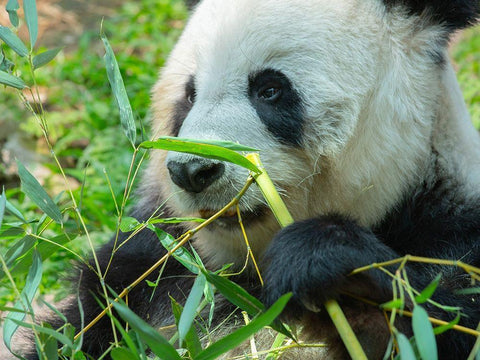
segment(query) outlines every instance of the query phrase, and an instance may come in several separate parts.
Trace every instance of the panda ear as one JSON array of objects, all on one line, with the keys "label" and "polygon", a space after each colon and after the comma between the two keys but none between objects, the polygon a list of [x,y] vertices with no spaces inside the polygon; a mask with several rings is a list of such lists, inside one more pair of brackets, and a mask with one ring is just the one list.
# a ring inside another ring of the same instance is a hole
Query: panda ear
[{"label": "panda ear", "polygon": [[388,9],[392,9],[400,7],[406,8],[410,14],[420,16],[428,21],[438,24],[444,25],[448,30],[452,32],[458,29],[464,28],[474,24],[478,21],[480,12],[480,0],[391,0],[383,0]]},{"label": "panda ear", "polygon": [[185,2],[189,10],[191,10],[202,0],[185,0]]}]

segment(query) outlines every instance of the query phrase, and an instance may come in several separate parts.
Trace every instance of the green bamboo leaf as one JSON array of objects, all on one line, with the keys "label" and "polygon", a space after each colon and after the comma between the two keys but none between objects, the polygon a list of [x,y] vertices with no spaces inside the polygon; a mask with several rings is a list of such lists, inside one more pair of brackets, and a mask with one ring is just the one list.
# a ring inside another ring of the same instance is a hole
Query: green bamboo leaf
[{"label": "green bamboo leaf", "polygon": [[15,323],[17,327],[20,326],[24,327],[28,329],[32,329],[36,331],[37,332],[51,336],[57,340],[61,343],[66,345],[70,347],[74,347],[72,342],[68,337],[61,333],[53,329],[47,327],[18,320],[11,319],[13,320],[11,321]]},{"label": "green bamboo leaf", "polygon": [[472,287],[470,288],[461,289],[456,291],[455,290],[455,294],[464,295],[469,295],[480,294],[480,287]]},{"label": "green bamboo leaf", "polygon": [[264,310],[264,305],[257,299],[251,295],[244,289],[237,284],[231,281],[224,277],[208,272],[205,273],[205,275],[208,281],[214,285],[220,293],[232,303],[248,313],[251,317],[257,315],[260,311]]},{"label": "green bamboo leaf", "polygon": [[420,304],[424,303],[430,299],[434,293],[438,286],[441,279],[441,274],[438,274],[435,278],[419,295],[415,297],[415,303]]},{"label": "green bamboo leaf", "polygon": [[[48,335],[45,333],[40,332],[39,335],[39,341],[43,346],[43,351],[45,355],[45,358],[49,360],[58,360],[58,343],[56,339],[50,335]],[[43,327],[48,329],[53,330],[49,324],[45,323]]]},{"label": "green bamboo leaf", "polygon": [[36,205],[56,222],[59,224],[63,224],[62,216],[61,212],[57,206],[31,173],[17,160],[18,172],[21,182],[21,189]]},{"label": "green bamboo leaf", "polygon": [[120,118],[123,129],[127,137],[133,146],[135,147],[136,135],[136,127],[131,107],[122,77],[113,51],[106,36],[102,30],[101,37],[105,46],[106,53],[104,58],[107,72],[107,76],[111,86],[113,94],[117,102],[120,114]]},{"label": "green bamboo leaf", "polygon": [[[36,239],[33,236],[27,235],[14,243],[8,250],[5,255],[5,260],[8,267],[9,267],[18,259],[23,256],[33,248],[36,243]],[[3,271],[1,274],[3,275]]]},{"label": "green bamboo leaf", "polygon": [[[133,355],[133,353],[137,354],[138,353],[137,348],[131,336],[130,337],[131,333],[128,333],[125,328],[123,324],[121,324],[119,320],[113,316],[111,316],[108,314],[111,318],[113,321],[117,329],[118,329],[122,336],[122,340],[132,352]],[[139,357],[138,356],[134,356],[129,358],[130,359],[139,359]]]},{"label": "green bamboo leaf", "polygon": [[6,6],[6,11],[8,12],[10,21],[13,26],[18,27],[19,23],[19,19],[18,17],[17,10],[19,9],[19,5],[17,0],[9,0]]},{"label": "green bamboo leaf", "polygon": [[118,302],[112,302],[112,305],[117,312],[140,336],[150,348],[155,355],[159,356],[163,360],[182,360],[182,359],[174,347],[153,328],[128,308],[125,304]]},{"label": "green bamboo leaf", "polygon": [[35,70],[48,63],[55,58],[58,53],[63,49],[62,47],[58,47],[58,48],[51,49],[41,53],[35,56],[32,61],[34,69]]},{"label": "green bamboo leaf", "polygon": [[38,33],[38,22],[36,2],[35,0],[23,0],[23,4],[25,19],[27,26],[29,32],[30,44],[31,49],[33,49],[35,45],[37,39]]},{"label": "green bamboo leaf", "polygon": [[[185,338],[185,346],[189,352],[191,358],[195,358],[202,350],[201,342],[197,334],[195,326],[191,326],[191,327],[187,334]],[[171,301],[171,305],[177,327],[178,329],[178,325],[182,312],[183,312],[183,308],[174,298],[170,297]]]},{"label": "green bamboo leaf", "polygon": [[456,317],[452,321],[447,324],[435,327],[433,330],[435,335],[438,335],[443,333],[448,330],[452,329],[453,327],[459,323],[461,317],[461,313],[459,312],[458,312]]},{"label": "green bamboo leaf", "polygon": [[14,33],[7,27],[0,25],[0,39],[4,41],[12,50],[16,52],[19,56],[24,57],[28,55],[28,50],[27,48],[17,35]]},{"label": "green bamboo leaf", "polygon": [[202,139],[195,139],[175,137],[168,136],[164,136],[158,139],[163,139],[167,140],[178,141],[193,143],[213,145],[232,150],[237,151],[247,151],[252,152],[252,151],[256,152],[260,151],[258,149],[243,145],[238,143],[227,141],[216,140]]},{"label": "green bamboo leaf", "polygon": [[401,333],[397,333],[396,336],[397,341],[399,349],[400,360],[417,360],[413,349],[408,339],[405,335]]},{"label": "green bamboo leaf", "polygon": [[435,337],[432,325],[428,318],[427,312],[420,306],[415,306],[413,311],[412,324],[413,331],[418,350],[423,360],[438,360],[438,355]]},{"label": "green bamboo leaf", "polygon": [[5,191],[3,188],[2,193],[2,194],[0,197],[0,228],[1,228],[3,221],[4,214],[6,206],[6,198]]},{"label": "green bamboo leaf", "polygon": [[130,350],[123,348],[114,348],[110,353],[111,358],[114,360],[127,360],[138,359],[138,356],[135,356]]},{"label": "green bamboo leaf", "polygon": [[226,352],[236,347],[255,333],[264,327],[270,325],[283,310],[292,294],[290,293],[282,296],[266,311],[255,318],[247,325],[237,330],[211,345],[199,354],[194,360],[212,360],[217,358]]},{"label": "green bamboo leaf", "polygon": [[10,74],[12,73],[14,67],[14,63],[6,58],[5,55],[3,47],[0,47],[0,71],[3,71]]},{"label": "green bamboo leaf", "polygon": [[387,302],[383,304],[381,304],[381,308],[384,309],[390,310],[393,309],[403,309],[404,307],[404,303],[402,299],[398,298]]},{"label": "green bamboo leaf", "polygon": [[124,232],[130,232],[135,230],[142,226],[142,224],[132,217],[123,217],[121,221],[120,228],[121,231]]},{"label": "green bamboo leaf", "polygon": [[7,199],[6,204],[6,208],[8,211],[9,212],[20,220],[21,220],[23,224],[27,224],[28,222],[21,213],[18,209],[16,209]]},{"label": "green bamboo leaf", "polygon": [[[199,274],[199,268],[194,264],[198,264],[192,254],[183,247],[181,247],[175,251],[172,256],[183,265],[190,271],[195,274]],[[163,230],[158,228],[153,228],[153,230],[156,234],[162,245],[169,251],[173,249],[176,245],[176,241],[175,238]]]},{"label": "green bamboo leaf", "polygon": [[216,145],[209,144],[202,142],[204,140],[193,140],[189,141],[179,140],[177,138],[163,137],[153,141],[146,141],[140,144],[140,147],[150,149],[152,148],[189,153],[201,156],[207,158],[230,162],[245,168],[256,173],[260,173],[260,170],[256,166],[243,156],[232,150]]},{"label": "green bamboo leaf", "polygon": [[[35,249],[40,255],[43,260],[47,259],[60,249],[60,247],[65,245],[69,242],[76,238],[76,235],[74,234],[67,236],[67,234],[61,234],[52,238],[51,237],[51,242],[39,241]],[[17,262],[11,271],[11,273],[17,276],[24,274],[30,266],[32,261],[30,256],[24,256]],[[28,250],[28,243],[26,248],[22,250]]]},{"label": "green bamboo leaf", "polygon": [[0,84],[1,84],[21,90],[27,87],[23,80],[19,78],[4,71],[0,70]]},{"label": "green bamboo leaf", "polygon": [[[40,255],[35,251],[33,254],[33,262],[28,273],[25,286],[21,294],[21,299],[14,306],[15,309],[20,310],[24,310],[31,307],[31,303],[40,283],[42,275],[42,263]],[[3,328],[3,336],[4,342],[8,349],[11,350],[11,339],[17,330],[19,325],[18,322],[24,319],[26,313],[18,312],[11,312],[6,316]]]},{"label": "green bamboo leaf", "polygon": [[178,323],[179,341],[181,347],[193,323],[195,317],[197,313],[197,309],[201,301],[204,290],[206,279],[204,275],[201,272],[197,277],[192,287],[189,295],[186,301],[183,311],[181,315]]},{"label": "green bamboo leaf", "polygon": [[201,223],[205,222],[205,219],[201,218],[191,217],[181,217],[179,218],[175,217],[173,218],[165,218],[153,219],[148,221],[149,224],[176,224],[186,222],[194,222]]}]

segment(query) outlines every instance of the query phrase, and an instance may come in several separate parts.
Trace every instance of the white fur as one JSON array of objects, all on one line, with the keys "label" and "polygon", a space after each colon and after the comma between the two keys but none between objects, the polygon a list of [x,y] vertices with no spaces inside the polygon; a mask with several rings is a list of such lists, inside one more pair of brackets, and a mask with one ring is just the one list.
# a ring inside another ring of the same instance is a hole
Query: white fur
[{"label": "white fur", "polygon": [[[184,95],[184,85],[192,73],[196,76],[197,100],[179,132],[182,137],[231,140],[259,148],[262,159],[270,175],[283,194],[288,207],[297,220],[333,212],[350,216],[365,226],[372,226],[382,220],[386,213],[398,204],[403,194],[432,177],[431,145],[444,157],[444,169],[456,175],[458,170],[452,164],[467,164],[460,169],[479,163],[478,136],[471,125],[450,65],[443,67],[435,62],[431,54],[439,49],[439,40],[445,33],[440,26],[426,26],[419,17],[409,17],[403,12],[386,12],[380,0],[263,0],[205,0],[197,8],[172,54],[153,93],[155,116],[153,123],[155,134],[170,134],[170,120],[174,103]],[[306,111],[305,152],[280,145],[260,121],[246,95],[249,73],[268,67],[282,71],[292,82],[304,102]],[[149,185],[161,189],[179,215],[196,215],[201,208],[218,209],[230,200],[242,186],[247,176],[247,171],[231,164],[227,165],[225,177],[197,196],[183,192],[171,183],[166,187],[165,153],[155,152],[148,171]],[[213,256],[215,265],[244,261],[246,250],[239,230],[217,228],[198,234],[197,243],[206,255]],[[247,228],[247,233],[257,255],[261,254],[279,227],[271,215],[262,223]],[[242,200],[241,208],[247,210],[264,202],[258,190],[252,188]],[[457,174],[470,188],[478,186],[479,172]],[[191,155],[171,153],[168,158],[181,159]]]}]

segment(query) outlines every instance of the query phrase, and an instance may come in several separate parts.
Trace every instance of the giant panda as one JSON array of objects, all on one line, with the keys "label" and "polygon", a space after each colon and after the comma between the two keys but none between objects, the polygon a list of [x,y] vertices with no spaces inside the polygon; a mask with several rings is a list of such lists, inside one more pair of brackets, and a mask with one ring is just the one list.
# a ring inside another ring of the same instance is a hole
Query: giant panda
[{"label": "giant panda", "polygon": [[[283,354],[284,359],[344,359],[349,358],[322,305],[328,299],[338,299],[369,359],[382,359],[390,337],[383,312],[354,298],[362,297],[380,303],[393,299],[391,278],[377,269],[348,277],[352,269],[409,255],[456,260],[480,267],[480,139],[470,121],[446,48],[452,33],[476,22],[480,8],[477,0],[262,0],[204,0],[194,4],[187,26],[170,56],[152,93],[152,137],[167,135],[187,138],[228,140],[258,148],[264,164],[296,222],[281,230],[258,190],[252,186],[240,201],[243,223],[266,285],[261,287],[254,269],[248,269],[234,279],[268,306],[288,291],[294,294],[282,315],[285,321],[302,329],[305,340],[326,342],[326,348],[302,349]],[[152,151],[137,194],[137,204],[131,216],[143,222],[160,208],[163,216],[208,216],[229,202],[243,185],[248,171],[235,165],[176,152]],[[471,277],[455,267],[410,262],[405,265],[411,285],[420,291],[442,272],[441,282],[432,299],[441,304],[459,306],[463,309],[460,324],[475,329],[480,319],[479,295],[459,295],[457,290],[472,286]],[[181,302],[192,287],[192,278],[182,265],[170,259],[151,301],[152,289],[142,283],[129,294],[129,307],[157,327],[173,324],[169,295]],[[247,250],[236,218],[226,215],[196,235],[192,243],[209,269],[217,269],[230,262],[235,270],[243,267]],[[122,290],[165,253],[154,233],[144,229],[116,252],[105,282],[116,291]],[[466,359],[476,338],[453,330],[438,337],[439,356],[443,359]],[[100,311],[94,295],[100,296],[97,276],[84,267],[78,285],[87,323]],[[96,358],[107,348],[112,340],[110,320],[105,319],[84,335],[84,350]],[[215,316],[217,325],[236,308],[219,298]],[[78,328],[81,322],[75,302],[64,310],[69,320]],[[97,252],[102,268],[108,263],[114,240]],[[449,321],[453,317],[428,303],[424,305],[431,316]],[[190,225],[167,225],[163,228],[175,236],[182,234]],[[397,328],[411,336],[410,319],[399,317]],[[222,329],[236,327],[235,315],[222,325]],[[271,334],[258,334],[266,341]],[[129,235],[121,234],[120,242]]]}]

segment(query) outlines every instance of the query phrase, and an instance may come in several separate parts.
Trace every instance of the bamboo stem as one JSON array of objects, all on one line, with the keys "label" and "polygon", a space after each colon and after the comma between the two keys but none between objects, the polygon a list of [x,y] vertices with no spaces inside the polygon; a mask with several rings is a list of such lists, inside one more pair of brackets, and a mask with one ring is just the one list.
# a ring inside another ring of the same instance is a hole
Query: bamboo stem
[{"label": "bamboo stem", "polygon": [[[258,153],[250,153],[245,156],[262,171],[260,174],[251,173],[273,213],[282,227],[286,227],[294,221],[292,217],[276,189],[273,183],[266,172],[260,160]],[[324,305],[332,320],[348,352],[353,360],[368,360],[361,346],[338,303],[336,300],[327,300]]]}]

